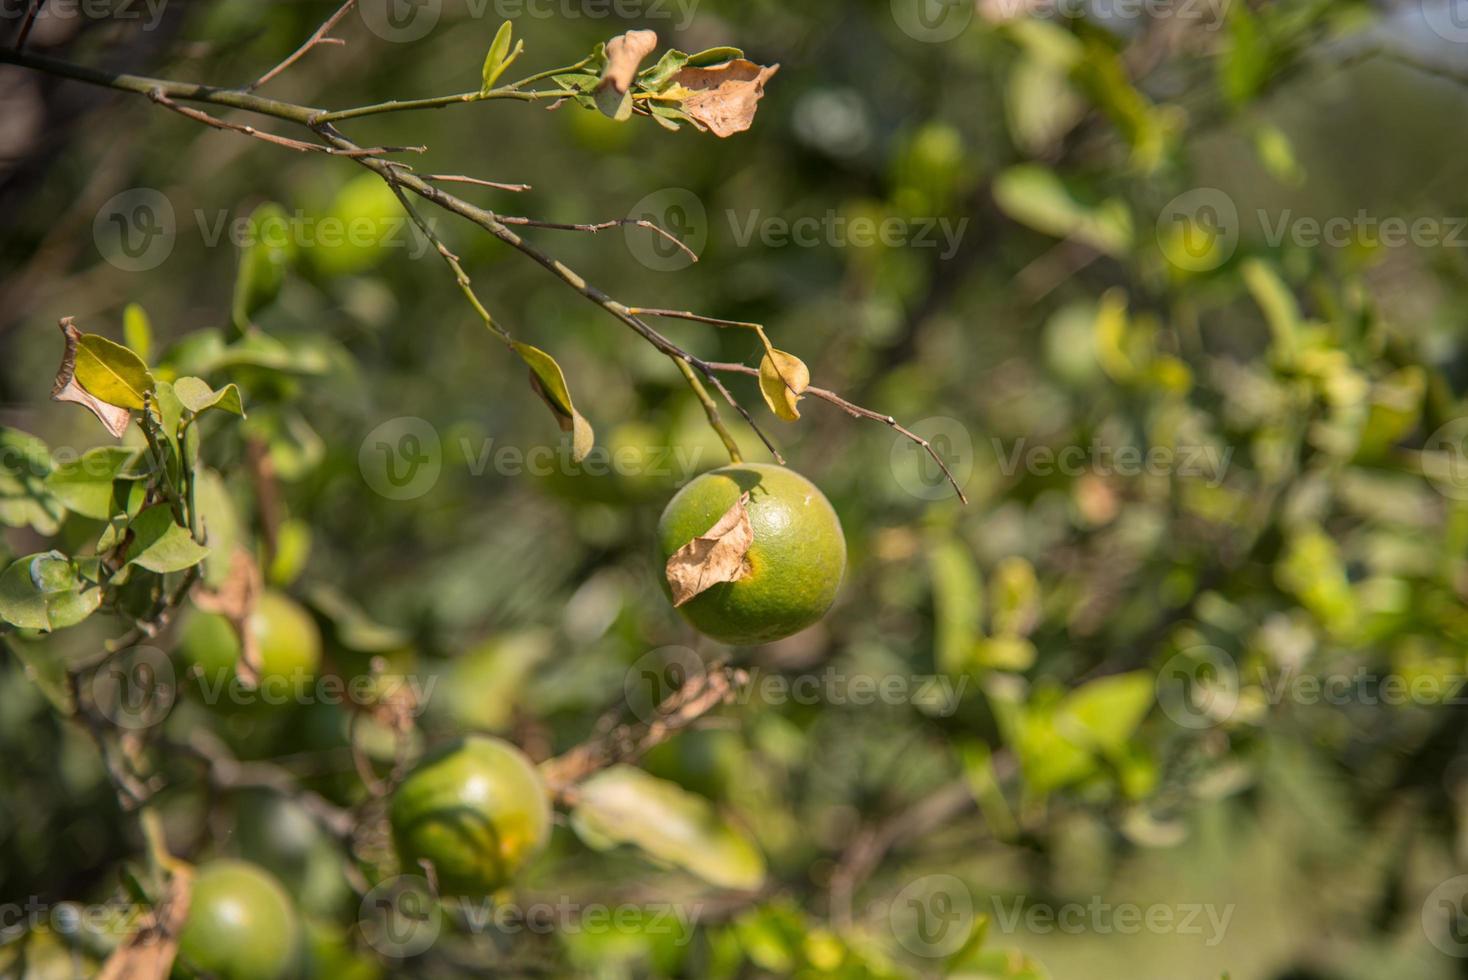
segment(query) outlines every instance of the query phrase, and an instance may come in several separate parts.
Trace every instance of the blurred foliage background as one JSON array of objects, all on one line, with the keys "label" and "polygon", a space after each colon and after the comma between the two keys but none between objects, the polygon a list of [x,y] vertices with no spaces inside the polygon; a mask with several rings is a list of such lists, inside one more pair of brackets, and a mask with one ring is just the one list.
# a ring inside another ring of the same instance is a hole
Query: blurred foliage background
[{"label": "blurred foliage background", "polygon": [[[729,43],[780,67],[751,131],[727,140],[561,107],[492,103],[360,120],[347,130],[362,142],[428,145],[416,169],[533,184],[533,191],[461,190],[497,211],[571,223],[651,213],[705,240],[697,266],[656,269],[646,231],[524,232],[623,302],[760,322],[827,387],[928,434],[960,475],[971,503],[961,506],[909,442],[808,398],[798,424],[771,419],[749,378],[729,382],[795,467],[821,485],[842,517],[852,558],[840,600],[820,627],[736,657],[758,677],[944,678],[958,702],[915,696],[863,704],[828,682],[804,704],[750,695],[650,754],[645,768],[709,800],[765,857],[764,887],[733,892],[634,850],[591,851],[563,822],[519,894],[607,903],[679,902],[703,912],[695,935],[638,929],[447,937],[407,966],[376,957],[350,929],[357,909],[334,850],[284,800],[180,790],[168,802],[169,842],[187,857],[242,853],[277,869],[340,962],[319,976],[520,974],[1335,978],[1461,976],[1461,894],[1464,846],[1467,485],[1461,475],[1468,199],[1457,138],[1468,61],[1447,10],[1311,0],[1086,7],[928,5],[956,36],[925,40],[901,0],[699,1],[638,5],[638,19],[591,15],[597,4],[542,5],[513,18],[527,51],[511,75],[574,62],[599,41],[640,26],[686,52]],[[627,451],[612,475],[559,461],[536,476],[494,454],[559,444],[553,422],[422,241],[293,249],[281,295],[253,317],[279,348],[212,364],[211,380],[241,384],[250,419],[210,430],[207,461],[223,473],[247,537],[262,527],[249,446],[267,453],[278,481],[275,579],[321,616],[339,664],[386,654],[397,668],[438,682],[421,723],[429,743],[470,728],[503,734],[540,759],[586,739],[652,650],[680,644],[717,658],[669,609],[653,578],[652,525],[675,487],[725,457],[670,363],[539,268],[466,223],[432,215],[490,307],[518,337],[555,353],[602,448]],[[148,311],[156,354],[229,329],[239,249],[212,231],[269,200],[305,219],[396,212],[360,167],[198,127],[156,105],[0,66],[0,422],[78,450],[101,442],[91,418],[48,401],[61,315],[120,340],[126,303]],[[52,711],[12,650],[0,662],[0,901],[103,901],[141,845],[88,741]],[[329,3],[174,2],[151,30],[126,18],[42,18],[31,48],[90,65],[233,86],[289,53],[331,10]],[[381,41],[356,19],[267,89],[285,99],[334,107],[471,89],[503,9],[448,0],[433,31],[413,44]],[[338,706],[219,718],[184,699],[169,730],[212,725],[241,757],[275,760],[340,802],[360,794]],[[156,269],[130,273],[100,255],[93,220],[115,194],[138,187],[161,191],[175,212],[176,242]],[[381,424],[421,417],[439,438],[441,475],[411,501],[375,493],[360,450]],[[945,885],[956,877],[972,910],[962,947],[934,945],[902,904]],[[674,321],[665,332],[705,358],[757,363],[749,334]],[[826,218],[889,220],[934,244],[855,243]],[[1169,909],[1174,926],[1126,929],[1096,906]],[[91,623],[34,643],[64,659],[106,635]],[[781,241],[779,227],[806,216],[824,222],[812,245]],[[88,969],[55,945],[47,977]],[[1078,929],[1024,916],[1079,907]],[[36,551],[31,531],[11,529],[6,551]],[[1387,241],[1383,220],[1406,222],[1409,241]],[[763,458],[752,432],[735,427],[748,458]],[[1312,220],[1340,231],[1329,243],[1310,239]]]}]

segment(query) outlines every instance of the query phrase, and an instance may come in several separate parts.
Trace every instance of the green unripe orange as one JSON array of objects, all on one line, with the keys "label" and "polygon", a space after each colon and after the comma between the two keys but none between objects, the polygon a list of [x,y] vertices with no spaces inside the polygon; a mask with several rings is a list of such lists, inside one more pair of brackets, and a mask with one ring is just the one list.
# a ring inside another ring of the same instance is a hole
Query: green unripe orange
[{"label": "green unripe orange", "polygon": [[223,980],[285,980],[293,975],[300,953],[298,917],[283,887],[272,876],[253,864],[234,860],[217,860],[200,867],[193,881],[188,914],[179,940],[178,959],[191,970]]},{"label": "green unripe orange", "polygon": [[[322,645],[319,630],[309,613],[288,596],[276,591],[266,591],[260,595],[246,626],[253,634],[259,654],[260,687],[275,694],[286,695],[314,676],[320,667]],[[181,633],[178,652],[184,669],[198,678],[205,692],[216,692],[235,677],[241,650],[239,638],[224,616],[196,611],[185,624]]]},{"label": "green unripe orange", "polygon": [[669,558],[695,537],[705,534],[745,492],[753,541],[746,554],[747,572],[738,580],[715,585],[680,606],[679,611],[698,631],[732,646],[765,643],[789,636],[819,621],[833,604],[845,571],[846,547],[839,519],[824,494],[806,478],[781,465],[739,463],[703,474],[684,486],[667,505],[656,528],[660,555],[659,579],[666,594],[672,594],[662,570]]},{"label": "green unripe orange", "polygon": [[504,886],[547,843],[551,825],[551,809],[546,787],[531,761],[515,747],[499,739],[473,735],[424,759],[396,790],[391,801],[390,818],[396,849],[405,874],[418,872],[424,859],[432,865],[442,895],[482,897]]}]

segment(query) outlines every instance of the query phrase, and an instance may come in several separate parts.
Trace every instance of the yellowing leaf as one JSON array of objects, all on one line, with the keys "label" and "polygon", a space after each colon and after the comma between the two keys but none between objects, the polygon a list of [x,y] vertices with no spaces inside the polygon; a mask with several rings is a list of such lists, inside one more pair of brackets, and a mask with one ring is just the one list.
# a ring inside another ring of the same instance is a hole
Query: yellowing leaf
[{"label": "yellowing leaf", "polygon": [[530,368],[530,379],[532,388],[550,408],[562,431],[572,433],[572,453],[574,461],[581,462],[594,446],[594,433],[592,427],[575,409],[561,368],[551,355],[529,344],[514,342],[512,346]]},{"label": "yellowing leaf", "polygon": [[772,348],[761,361],[759,380],[761,394],[774,415],[786,421],[796,421],[800,416],[797,404],[810,382],[810,373],[803,361],[791,354]]},{"label": "yellowing leaf", "polygon": [[77,403],[88,409],[104,426],[111,435],[120,438],[125,432],[130,421],[129,410],[102,399],[84,387],[77,377],[77,363],[80,352],[80,342],[84,335],[75,327],[72,318],[62,318],[60,323],[66,342],[63,358],[52,389],[51,398],[57,401]]},{"label": "yellowing leaf", "polygon": [[678,549],[667,561],[665,573],[675,607],[681,606],[715,585],[739,580],[749,573],[745,557],[755,538],[746,507],[750,495],[746,492],[728,509],[710,529]]}]

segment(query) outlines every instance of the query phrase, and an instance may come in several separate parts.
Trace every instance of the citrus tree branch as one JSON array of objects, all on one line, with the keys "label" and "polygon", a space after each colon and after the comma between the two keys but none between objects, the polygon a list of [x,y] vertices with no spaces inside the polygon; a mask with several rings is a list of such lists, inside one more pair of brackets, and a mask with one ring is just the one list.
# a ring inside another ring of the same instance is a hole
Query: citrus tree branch
[{"label": "citrus tree branch", "polygon": [[327,36],[329,32],[356,4],[356,0],[346,0],[302,45],[275,66],[245,87],[245,91],[252,91],[261,87],[280,74],[318,45],[345,45],[345,41]]}]

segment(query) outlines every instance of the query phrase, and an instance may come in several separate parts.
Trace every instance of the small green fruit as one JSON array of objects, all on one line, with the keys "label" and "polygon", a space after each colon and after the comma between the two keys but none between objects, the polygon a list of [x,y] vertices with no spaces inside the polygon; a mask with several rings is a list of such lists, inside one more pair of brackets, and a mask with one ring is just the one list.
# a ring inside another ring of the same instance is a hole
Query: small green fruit
[{"label": "small green fruit", "polygon": [[661,563],[658,577],[666,595],[672,593],[662,569],[673,554],[696,537],[705,534],[746,492],[750,496],[746,506],[754,537],[746,555],[747,573],[736,581],[715,584],[678,608],[681,615],[700,632],[729,645],[746,645],[770,642],[793,634],[821,620],[834,601],[845,571],[846,547],[839,519],[825,495],[808,479],[781,465],[740,463],[712,471],[692,480],[671,499],[660,518],[657,533]]},{"label": "small green fruit", "polygon": [[274,878],[255,865],[235,860],[217,860],[201,867],[194,878],[188,914],[180,937],[178,951],[180,961],[190,969],[219,980],[284,980],[292,975],[299,957],[299,929],[296,913],[286,892]]},{"label": "small green fruit", "polygon": [[395,791],[390,808],[390,819],[396,848],[405,873],[418,872],[421,860],[431,862],[442,895],[482,897],[502,887],[547,843],[551,825],[551,806],[544,782],[528,758],[515,747],[499,739],[473,735],[423,760]]}]

